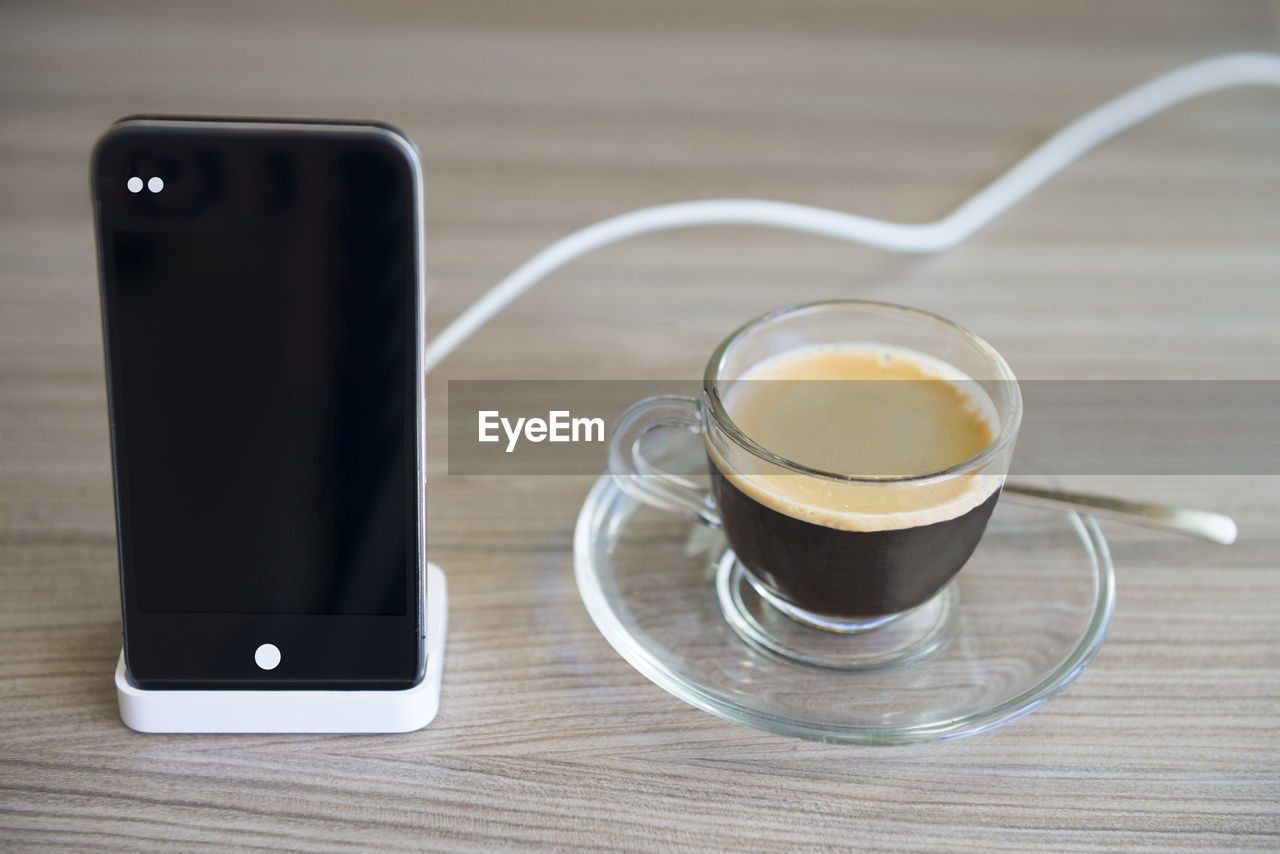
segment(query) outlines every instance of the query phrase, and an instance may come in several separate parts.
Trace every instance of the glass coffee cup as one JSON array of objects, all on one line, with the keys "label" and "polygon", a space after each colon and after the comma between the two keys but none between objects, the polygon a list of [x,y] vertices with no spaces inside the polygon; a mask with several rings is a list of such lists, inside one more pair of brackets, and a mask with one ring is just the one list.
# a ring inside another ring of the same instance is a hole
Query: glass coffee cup
[{"label": "glass coffee cup", "polygon": [[[639,401],[620,416],[609,441],[609,468],[621,488],[633,498],[723,530],[731,551],[719,565],[716,591],[729,624],[749,642],[803,662],[840,667],[877,666],[925,653],[943,638],[953,609],[954,579],[980,541],[1007,474],[1022,413],[1021,391],[1008,364],[986,341],[948,320],[916,309],[868,301],[831,301],[782,308],[747,323],[719,345],[705,368],[701,398],[655,397]],[[648,450],[652,436],[672,428],[700,435],[708,463],[710,486],[664,469]]]}]

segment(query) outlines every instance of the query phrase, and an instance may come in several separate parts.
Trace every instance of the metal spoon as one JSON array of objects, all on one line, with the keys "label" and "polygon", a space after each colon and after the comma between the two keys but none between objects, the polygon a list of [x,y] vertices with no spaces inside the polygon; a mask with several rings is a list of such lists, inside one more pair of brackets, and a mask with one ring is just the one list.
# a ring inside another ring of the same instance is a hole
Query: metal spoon
[{"label": "metal spoon", "polygon": [[1129,501],[1104,496],[1035,488],[1006,482],[1002,494],[1015,502],[1088,512],[1095,515],[1178,533],[1225,545],[1234,543],[1238,534],[1236,522],[1227,516],[1216,512]]}]

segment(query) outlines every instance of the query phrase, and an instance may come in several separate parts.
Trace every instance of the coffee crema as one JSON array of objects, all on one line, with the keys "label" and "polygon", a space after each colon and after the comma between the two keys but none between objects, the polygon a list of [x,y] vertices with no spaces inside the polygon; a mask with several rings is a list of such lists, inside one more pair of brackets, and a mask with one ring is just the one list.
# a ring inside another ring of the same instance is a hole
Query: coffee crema
[{"label": "coffee crema", "polygon": [[742,456],[727,460],[712,447],[712,462],[737,490],[769,508],[799,520],[845,531],[880,531],[916,527],[954,519],[987,502],[1003,483],[1000,475],[969,473],[897,483],[877,479],[925,475],[946,470],[981,453],[997,436],[999,419],[989,397],[976,382],[949,364],[916,351],[879,343],[846,343],[796,347],[759,362],[730,385],[722,398],[727,413],[741,432],[768,451],[807,468],[836,475],[873,479],[856,483],[799,474]]}]

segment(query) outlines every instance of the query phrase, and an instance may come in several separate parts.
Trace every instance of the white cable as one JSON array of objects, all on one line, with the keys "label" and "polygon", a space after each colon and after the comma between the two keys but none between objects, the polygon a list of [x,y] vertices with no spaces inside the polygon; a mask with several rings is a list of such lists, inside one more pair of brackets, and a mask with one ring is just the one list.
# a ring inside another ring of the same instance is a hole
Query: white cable
[{"label": "white cable", "polygon": [[812,233],[905,253],[931,253],[954,247],[1018,202],[1080,156],[1113,136],[1183,101],[1222,89],[1244,85],[1280,85],[1280,56],[1263,53],[1235,53],[1191,64],[1162,75],[1106,103],[1067,126],[941,220],[922,224],[894,223],[827,209],[773,201],[746,199],[725,199],[684,202],[641,209],[596,223],[556,241],[525,262],[447,326],[427,345],[424,356],[425,371],[429,371],[510,302],[557,268],[590,251],[632,236],[663,230],[706,225],[760,225]]}]

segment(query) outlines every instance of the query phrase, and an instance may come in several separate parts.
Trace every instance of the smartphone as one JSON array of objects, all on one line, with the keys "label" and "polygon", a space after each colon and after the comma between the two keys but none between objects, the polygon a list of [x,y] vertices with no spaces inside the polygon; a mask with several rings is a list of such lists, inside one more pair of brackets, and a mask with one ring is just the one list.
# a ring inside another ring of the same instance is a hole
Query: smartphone
[{"label": "smartphone", "polygon": [[127,674],[142,689],[267,689],[398,690],[418,684],[424,672],[425,499],[423,429],[423,294],[421,164],[413,143],[390,126],[339,122],[133,117],[117,121],[98,142],[92,156],[91,181],[97,237]]}]

